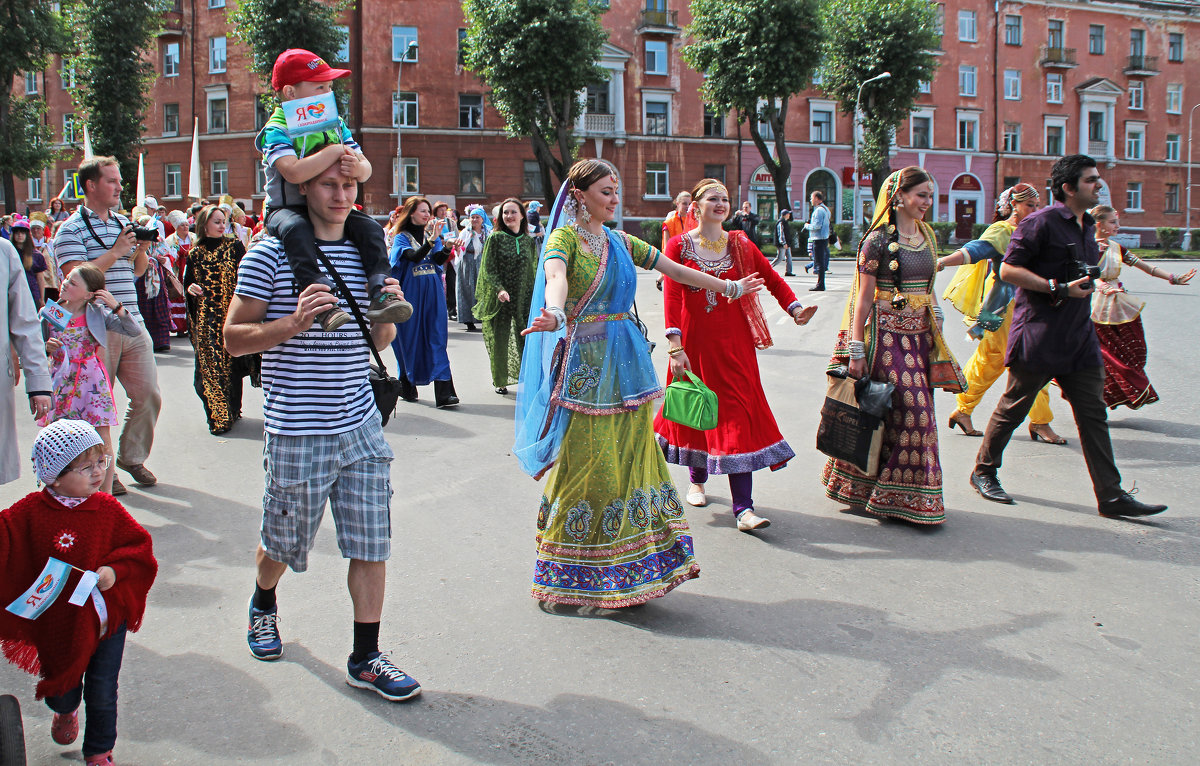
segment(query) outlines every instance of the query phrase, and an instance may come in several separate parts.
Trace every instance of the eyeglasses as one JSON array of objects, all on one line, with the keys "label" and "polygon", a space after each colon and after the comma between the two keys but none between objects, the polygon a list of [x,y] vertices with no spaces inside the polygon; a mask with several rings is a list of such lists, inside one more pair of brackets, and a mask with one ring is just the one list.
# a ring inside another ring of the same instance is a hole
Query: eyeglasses
[{"label": "eyeglasses", "polygon": [[102,458],[92,463],[85,464],[68,470],[79,473],[85,476],[97,471],[103,472],[107,470],[111,464],[112,460],[111,456],[106,455]]}]

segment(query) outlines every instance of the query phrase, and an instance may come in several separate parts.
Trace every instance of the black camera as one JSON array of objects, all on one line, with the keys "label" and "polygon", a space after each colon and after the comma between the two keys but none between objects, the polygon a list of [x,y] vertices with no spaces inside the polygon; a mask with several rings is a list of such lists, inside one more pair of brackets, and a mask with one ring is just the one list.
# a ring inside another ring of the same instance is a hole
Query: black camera
[{"label": "black camera", "polygon": [[154,242],[158,240],[159,233],[157,227],[151,226],[144,227],[134,226],[130,226],[133,232],[136,240],[143,241]]},{"label": "black camera", "polygon": [[1099,265],[1089,265],[1080,260],[1073,260],[1068,267],[1068,282],[1073,282],[1077,280],[1086,278],[1089,283],[1100,278],[1101,272]]}]

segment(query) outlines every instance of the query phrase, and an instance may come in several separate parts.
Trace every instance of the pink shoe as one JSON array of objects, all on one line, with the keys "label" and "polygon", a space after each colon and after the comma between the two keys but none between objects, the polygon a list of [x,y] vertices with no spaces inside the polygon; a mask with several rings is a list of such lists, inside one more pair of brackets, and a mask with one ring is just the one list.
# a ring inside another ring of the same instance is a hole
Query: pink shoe
[{"label": "pink shoe", "polygon": [[114,762],[112,758],[112,751],[105,752],[107,753],[84,757],[86,766],[114,766]]},{"label": "pink shoe", "polygon": [[53,741],[61,745],[68,745],[73,743],[77,738],[79,732],[78,709],[68,714],[54,714],[51,729],[51,734]]}]

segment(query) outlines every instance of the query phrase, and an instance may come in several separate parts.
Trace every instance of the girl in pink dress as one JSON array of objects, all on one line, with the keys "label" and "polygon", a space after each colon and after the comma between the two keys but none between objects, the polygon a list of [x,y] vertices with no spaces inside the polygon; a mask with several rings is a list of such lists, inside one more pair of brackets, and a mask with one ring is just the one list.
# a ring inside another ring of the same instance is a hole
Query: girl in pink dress
[{"label": "girl in pink dress", "polygon": [[36,421],[40,427],[60,419],[83,420],[95,427],[103,441],[108,465],[101,491],[111,493],[114,474],[113,451],[109,428],[119,423],[109,378],[104,365],[104,347],[108,332],[117,332],[131,336],[139,335],[139,327],[128,311],[111,293],[104,289],[104,273],[92,264],[84,263],[74,268],[61,285],[59,305],[72,316],[64,329],[58,329],[43,315],[42,324],[54,385],[52,410]]}]

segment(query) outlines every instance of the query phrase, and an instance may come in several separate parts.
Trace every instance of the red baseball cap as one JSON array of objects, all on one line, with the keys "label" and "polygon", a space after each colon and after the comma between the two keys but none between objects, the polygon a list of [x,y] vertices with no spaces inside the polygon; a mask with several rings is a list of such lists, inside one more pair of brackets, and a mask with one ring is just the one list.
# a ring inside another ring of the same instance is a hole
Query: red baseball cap
[{"label": "red baseball cap", "polygon": [[274,90],[278,91],[287,86],[309,81],[318,82],[327,82],[351,75],[349,70],[332,68],[321,58],[312,52],[301,49],[288,49],[278,56],[273,67],[271,80]]}]

